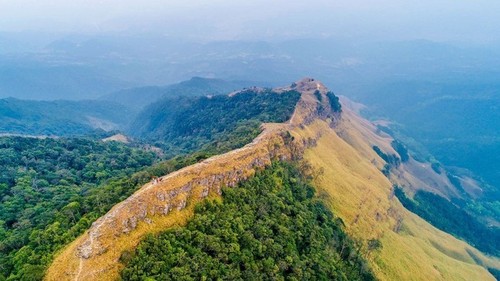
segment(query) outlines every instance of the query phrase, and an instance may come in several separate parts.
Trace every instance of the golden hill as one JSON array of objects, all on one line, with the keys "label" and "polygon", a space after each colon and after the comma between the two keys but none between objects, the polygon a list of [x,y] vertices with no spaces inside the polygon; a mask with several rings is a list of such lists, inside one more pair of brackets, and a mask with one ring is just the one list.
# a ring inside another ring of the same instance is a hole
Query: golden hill
[{"label": "golden hill", "polygon": [[[89,230],[59,253],[46,274],[46,280],[116,280],[121,267],[118,259],[122,252],[132,250],[146,234],[159,232],[175,225],[183,225],[193,213],[194,203],[209,196],[220,196],[220,186],[232,186],[254,174],[257,169],[262,169],[274,159],[287,159],[302,156],[321,172],[315,181],[319,195],[344,222],[348,233],[360,241],[379,239],[384,247],[379,251],[365,253],[379,280],[495,280],[482,265],[500,269],[499,261],[485,256],[469,245],[435,228],[404,208],[393,194],[392,183],[379,171],[385,163],[372,149],[373,144],[379,146],[383,151],[395,153],[390,144],[392,140],[389,136],[379,133],[371,123],[363,119],[353,110],[345,106],[341,115],[328,111],[320,111],[315,91],[321,92],[323,108],[328,107],[327,90],[321,83],[312,79],[305,79],[291,85],[303,94],[290,121],[285,124],[264,124],[262,133],[250,145],[206,160],[163,177],[161,183],[145,185],[129,198],[113,207],[107,214],[96,221]],[[431,173],[428,168],[412,160],[408,164],[402,165],[391,180],[411,189],[419,185],[447,196],[455,192],[445,180]],[[293,143],[287,135],[288,131],[295,137]],[[276,91],[291,89],[287,87]]]}]

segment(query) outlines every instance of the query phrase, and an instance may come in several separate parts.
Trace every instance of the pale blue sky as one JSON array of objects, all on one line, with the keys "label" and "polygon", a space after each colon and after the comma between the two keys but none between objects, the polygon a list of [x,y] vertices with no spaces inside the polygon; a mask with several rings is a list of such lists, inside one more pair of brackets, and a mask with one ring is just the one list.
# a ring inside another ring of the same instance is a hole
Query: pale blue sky
[{"label": "pale blue sky", "polygon": [[83,32],[87,33],[124,31],[129,32],[156,32],[164,34],[204,40],[221,39],[261,39],[329,36],[346,37],[362,37],[380,39],[426,39],[442,41],[500,41],[500,0],[476,0],[472,1],[442,0],[431,1],[427,0],[343,0],[339,1],[315,0],[301,1],[267,0],[242,1],[230,0],[171,0],[167,1],[145,0],[0,0],[0,31],[30,31]]}]

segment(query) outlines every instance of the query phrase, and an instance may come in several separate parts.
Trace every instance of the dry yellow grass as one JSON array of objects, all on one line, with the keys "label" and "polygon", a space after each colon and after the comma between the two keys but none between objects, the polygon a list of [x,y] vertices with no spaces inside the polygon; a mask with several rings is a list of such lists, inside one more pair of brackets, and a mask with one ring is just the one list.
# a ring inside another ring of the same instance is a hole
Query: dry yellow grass
[{"label": "dry yellow grass", "polygon": [[46,273],[45,279],[57,281],[68,280],[115,280],[121,268],[119,260],[122,252],[133,250],[145,235],[162,231],[176,225],[182,225],[192,216],[194,204],[209,196],[219,196],[221,186],[234,186],[238,182],[252,176],[256,170],[269,165],[274,157],[288,159],[292,156],[285,145],[281,133],[286,124],[266,124],[262,133],[249,145],[222,155],[216,156],[163,177],[162,182],[154,185],[148,183],[124,201],[116,205],[105,215],[97,220],[88,231],[72,243],[59,254]]},{"label": "dry yellow grass", "polygon": [[[392,139],[386,135],[376,133],[375,127],[346,107],[341,121],[333,130],[327,120],[314,119],[317,102],[312,92],[319,90],[324,96],[326,89],[320,82],[306,79],[297,83],[296,89],[302,92],[302,97],[290,121],[286,124],[266,124],[264,132],[251,144],[244,148],[211,158],[167,176],[161,185],[153,187],[146,185],[125,201],[117,205],[105,216],[96,221],[92,228],[61,252],[48,270],[45,280],[116,280],[121,269],[118,259],[124,250],[133,250],[142,238],[149,233],[156,233],[177,225],[183,225],[192,216],[194,203],[206,196],[207,186],[211,196],[218,197],[220,185],[232,185],[253,175],[255,169],[269,164],[272,157],[287,158],[291,157],[290,147],[286,147],[280,134],[285,130],[290,130],[298,143],[311,144],[310,140],[315,140],[316,145],[305,150],[304,157],[316,168],[324,171],[315,181],[320,196],[345,223],[348,231],[353,237],[364,240],[380,238],[384,247],[378,252],[366,254],[378,278],[382,280],[495,280],[484,267],[478,265],[476,261],[500,269],[499,260],[486,257],[467,244],[435,228],[405,209],[393,195],[391,182],[379,171],[386,163],[373,151],[372,146],[377,144],[384,152],[395,153],[390,144]],[[400,175],[402,183],[410,183],[416,179],[409,170],[403,170]],[[162,214],[166,202],[171,206],[183,206],[186,201],[188,207]],[[81,258],[82,247],[90,251],[88,258]],[[137,225],[129,229],[130,218],[139,220]],[[167,195],[175,191],[175,196]]]},{"label": "dry yellow grass", "polygon": [[73,242],[66,248],[62,252],[53,262],[46,275],[45,280],[55,281],[70,280],[101,280],[105,281],[112,280],[116,280],[122,268],[122,264],[118,261],[123,251],[133,251],[145,235],[158,233],[172,227],[185,225],[188,220],[194,213],[194,204],[189,204],[186,208],[180,211],[174,211],[167,216],[157,216],[152,218],[150,223],[140,222],[135,231],[117,237],[112,243],[114,246],[104,253],[93,258],[86,260],[79,259],[75,254],[77,248],[84,240],[86,236],[82,236]]},{"label": "dry yellow grass", "polygon": [[356,121],[357,117],[347,111],[338,127],[337,132],[330,128],[326,122],[319,120],[304,129],[296,128],[293,135],[303,138],[312,137],[321,132],[321,138],[317,141],[317,145],[306,150],[305,157],[316,169],[323,169],[323,175],[315,182],[320,194],[326,194],[327,200],[333,211],[345,222],[348,231],[354,238],[365,240],[376,238],[382,240],[383,248],[378,252],[369,253],[368,259],[378,278],[382,280],[496,280],[484,267],[477,264],[476,259],[491,267],[500,268],[498,259],[488,258],[467,244],[435,228],[417,216],[407,211],[392,194],[392,184],[378,169],[382,160],[370,148],[374,143],[387,151],[391,149],[386,141],[391,140],[376,135],[372,127]]}]

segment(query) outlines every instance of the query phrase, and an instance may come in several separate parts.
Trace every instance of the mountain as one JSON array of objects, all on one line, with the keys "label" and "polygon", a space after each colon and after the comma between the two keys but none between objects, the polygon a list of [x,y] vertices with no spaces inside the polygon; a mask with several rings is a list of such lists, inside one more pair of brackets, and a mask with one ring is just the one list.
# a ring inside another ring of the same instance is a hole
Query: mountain
[{"label": "mountain", "polygon": [[243,81],[227,81],[219,79],[204,78],[198,77],[194,77],[189,80],[163,87],[157,86],[140,87],[121,90],[101,97],[100,99],[117,102],[130,108],[139,110],[150,104],[154,103],[159,100],[166,97],[189,96],[202,96],[227,94],[241,88],[255,86],[255,82]]},{"label": "mountain", "polygon": [[[320,252],[319,257],[329,254],[355,259],[350,263],[359,274],[355,279],[368,280],[372,274],[379,280],[494,280],[500,266],[499,257],[487,256],[458,237],[465,239],[460,233],[449,234],[443,231],[440,222],[429,221],[405,208],[409,200],[423,207],[420,193],[428,192],[451,204],[455,199],[472,200],[451,182],[442,167],[437,169],[429,163],[416,161],[402,145],[358,114],[358,105],[345,99],[340,100],[320,82],[313,79],[303,79],[288,87],[273,89],[274,95],[300,93],[300,98],[287,122],[263,124],[261,133],[250,143],[241,148],[209,158],[171,173],[166,173],[157,180],[146,184],[94,222],[89,229],[57,255],[45,276],[45,280],[105,280],[121,278],[129,281],[164,276],[171,270],[180,276],[192,276],[203,271],[204,264],[225,274],[251,274],[244,269],[254,266],[257,271],[268,277],[277,275],[304,276],[309,269],[312,273],[323,272],[300,263],[309,261],[308,253],[298,257],[296,251]],[[299,233],[310,233],[307,226],[312,223],[323,232],[303,241]],[[340,261],[334,261],[346,278],[354,271]],[[339,224],[328,229],[324,222],[333,220]],[[163,117],[165,122],[175,120],[167,111]],[[192,132],[203,132],[204,127],[189,127]],[[353,242],[344,243],[344,230]],[[256,217],[256,226],[244,224]],[[491,236],[491,244],[499,246],[497,238]],[[298,189],[308,195],[294,197]],[[230,217],[240,211],[237,206],[242,208],[241,216]],[[302,176],[294,176],[293,169],[297,169]],[[233,100],[238,94],[223,99]],[[282,190],[289,197],[284,197],[278,190]],[[280,219],[276,220],[276,209],[279,213]],[[178,119],[178,126],[185,119]],[[311,189],[303,185],[305,180]],[[282,257],[280,253],[291,253]],[[322,263],[318,260],[311,265]],[[297,167],[288,169],[286,165]]]},{"label": "mountain", "polygon": [[[456,167],[467,168],[498,191],[500,186],[500,172],[495,166],[500,160],[498,151],[500,147],[500,132],[498,128],[500,124],[500,97],[499,84],[485,75],[485,81],[464,82],[458,79],[444,82],[412,81],[400,81],[381,85],[367,92],[360,100],[368,106],[364,114],[374,119],[381,119],[392,120],[385,125],[395,134],[399,134],[412,139],[421,144],[425,149],[411,148],[424,159],[432,155],[443,164],[450,167]],[[479,80],[475,78],[468,79]]]},{"label": "mountain", "polygon": [[[144,95],[145,99],[127,98],[122,103],[135,108],[141,108],[154,100],[154,96],[160,95],[164,87],[134,88],[143,85],[164,85],[196,76],[215,77],[231,80],[269,81],[275,85],[307,73],[335,85],[338,92],[370,107],[366,117],[392,119],[392,130],[407,136],[406,142],[414,152],[426,147],[428,151],[423,157],[434,155],[434,161],[446,166],[467,168],[480,179],[491,185],[495,195],[499,192],[500,176],[495,164],[498,160],[498,100],[499,52],[497,46],[484,47],[418,40],[395,42],[350,42],[344,38],[302,39],[270,42],[232,41],[196,43],[147,34],[135,35],[67,36],[46,41],[41,34],[2,34],[0,41],[9,42],[0,56],[0,97],[12,97],[26,99],[89,99],[129,88],[139,96]],[[128,96],[127,91],[111,97],[118,100],[120,95]],[[423,145],[417,148],[409,138]],[[25,49],[31,40],[35,46]],[[453,170],[460,174],[464,171]]]},{"label": "mountain", "polygon": [[62,100],[54,101],[31,101],[8,98],[0,100],[0,133],[9,134],[34,135],[61,136],[79,135],[86,134],[99,130],[108,131],[122,129],[127,125],[132,115],[132,112],[120,104],[104,101],[66,101]]},{"label": "mountain", "polygon": [[268,89],[249,89],[227,95],[220,95],[208,97],[181,97],[167,98],[157,102],[145,108],[132,123],[128,131],[130,135],[153,142],[157,145],[164,148],[170,154],[174,153],[195,151],[210,143],[218,143],[225,139],[230,139],[232,144],[231,150],[247,143],[258,135],[260,123],[265,122],[285,122],[291,115],[295,106],[301,95],[297,92],[277,93]]},{"label": "mountain", "polygon": [[33,55],[23,54],[21,55],[0,55],[0,98],[14,97],[19,99],[40,100],[56,100],[60,99],[69,100],[77,100],[97,98],[103,94],[126,87],[130,87],[130,83],[125,82],[115,77],[110,76],[89,64],[76,61],[72,61],[66,57],[55,57],[45,54]]}]

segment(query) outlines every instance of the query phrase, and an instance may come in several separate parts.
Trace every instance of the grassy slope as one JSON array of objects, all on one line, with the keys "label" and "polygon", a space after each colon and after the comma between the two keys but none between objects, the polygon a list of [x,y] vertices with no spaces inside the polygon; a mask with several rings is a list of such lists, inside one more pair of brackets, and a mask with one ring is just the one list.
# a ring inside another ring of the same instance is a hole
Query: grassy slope
[{"label": "grassy slope", "polygon": [[[74,254],[78,247],[84,240],[85,236],[80,237],[62,250],[46,273],[45,280],[74,280],[78,273],[82,273],[77,280],[98,280],[107,281],[116,280],[124,265],[119,263],[118,259],[123,251],[132,251],[147,233],[158,233],[167,229],[185,225],[190,218],[194,215],[194,208],[195,204],[189,204],[186,208],[179,211],[175,210],[166,216],[157,216],[151,219],[151,223],[139,223],[135,231],[121,237],[116,243],[119,243],[119,247],[115,247],[101,256],[97,259],[90,259],[85,264],[81,264],[79,259]],[[95,268],[105,269],[105,272],[96,272],[91,270]]]},{"label": "grassy slope", "polygon": [[[321,135],[315,146],[306,150],[305,157],[316,169],[324,171],[316,179],[318,194],[346,224],[348,232],[355,238],[365,241],[369,239],[379,239],[383,246],[381,250],[366,254],[378,278],[382,280],[495,280],[479,263],[483,263],[490,267],[500,268],[499,260],[488,258],[465,243],[435,228],[410,212],[406,211],[392,193],[392,185],[380,171],[384,163],[373,151],[372,145],[376,144],[384,151],[392,151],[390,144],[391,139],[381,137],[370,131],[363,120],[357,119],[348,111],[344,111],[344,119],[334,132],[326,122],[317,120],[308,126],[295,128],[293,134],[299,141],[309,138],[316,139]],[[135,234],[160,231],[171,225],[183,224],[192,213],[189,203],[187,208],[179,212],[173,212],[166,216],[153,218],[153,224],[140,223],[137,230],[120,238],[121,249],[132,249],[142,236],[128,238]],[[74,271],[78,269],[74,259],[74,250],[83,238],[70,245],[57,259],[50,269],[47,276],[48,280],[65,280],[74,277]],[[299,106],[291,121],[292,124],[300,124],[309,108]],[[113,280],[120,268],[116,268],[106,274],[100,276],[99,280]],[[108,259],[107,264],[114,264],[120,253],[118,249],[112,248],[114,259]],[[89,269],[100,264],[98,260],[86,262]],[[313,99],[312,93],[302,98],[309,104]],[[87,275],[87,279],[91,280],[95,276]],[[208,175],[212,172],[204,170]],[[234,153],[227,153],[235,157]]]},{"label": "grassy slope", "polygon": [[[338,127],[343,139],[323,121],[317,121],[303,130],[297,128],[294,133],[304,138],[316,136],[319,131],[323,134],[316,146],[306,150],[305,157],[315,168],[324,170],[322,176],[318,178],[316,183],[320,194],[327,198],[333,211],[344,220],[349,232],[356,238],[365,240],[372,239],[381,239],[383,246],[382,251],[369,253],[369,259],[378,277],[382,280],[495,280],[487,271],[476,263],[475,259],[494,267],[500,267],[499,261],[487,258],[478,251],[461,241],[435,228],[415,215],[407,211],[392,194],[392,185],[372,162],[375,158],[377,163],[383,162],[372,150],[369,142],[376,143],[382,146],[384,140],[369,132],[363,132],[362,126],[358,126],[357,130],[352,130],[352,126],[344,126],[346,122],[350,122],[349,118],[344,118],[343,124]],[[374,137],[370,140],[365,138],[370,135]],[[398,232],[394,231],[398,227]]]},{"label": "grassy slope", "polygon": [[[241,171],[240,178],[245,179],[254,174],[259,163],[270,164],[269,154],[284,155],[288,153],[284,148],[283,139],[279,136],[280,126],[266,125],[266,128],[257,141],[240,149],[210,158],[202,162],[182,169],[167,176],[162,183],[154,186],[148,183],[126,200],[114,206],[106,215],[107,219],[97,221],[92,228],[69,245],[58,254],[46,274],[45,280],[70,280],[78,276],[77,280],[115,280],[123,265],[117,262],[123,251],[132,251],[147,233],[158,233],[176,225],[184,225],[193,214],[194,203],[199,202],[203,198],[201,194],[204,186],[200,184],[200,179],[208,179],[214,176],[226,175],[237,170]],[[103,245],[107,248],[103,253],[95,255],[88,259],[78,258],[76,249],[92,239],[97,244]],[[142,212],[142,206],[147,206],[149,222],[138,220],[137,228],[127,233],[122,233],[121,228],[123,220]],[[185,201],[188,207],[170,212],[166,215],[152,215],[150,208],[155,209],[160,205],[171,204],[176,207],[178,201]],[[162,193],[166,194],[172,191],[178,190],[187,185],[192,185],[192,190],[188,192],[180,192],[169,201],[162,201],[158,199],[157,194]],[[210,188],[210,195],[218,197],[216,190],[217,186],[229,184],[227,178],[218,184],[214,183]],[[88,234],[99,228],[98,235],[93,238]]]}]

